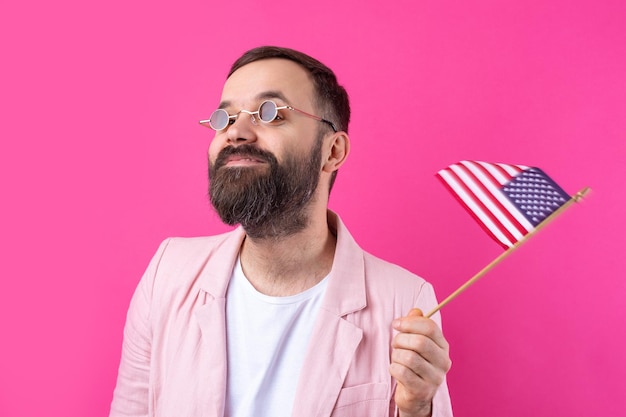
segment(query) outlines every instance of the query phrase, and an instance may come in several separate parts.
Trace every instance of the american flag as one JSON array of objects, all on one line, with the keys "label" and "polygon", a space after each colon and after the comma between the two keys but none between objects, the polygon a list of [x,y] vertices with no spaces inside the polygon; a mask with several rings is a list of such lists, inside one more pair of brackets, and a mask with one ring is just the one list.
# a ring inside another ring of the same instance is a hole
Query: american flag
[{"label": "american flag", "polygon": [[506,249],[511,247],[532,231],[544,220],[571,198],[566,192],[544,173],[541,169],[527,166],[475,161],[462,161],[441,170],[436,175],[490,235]]}]

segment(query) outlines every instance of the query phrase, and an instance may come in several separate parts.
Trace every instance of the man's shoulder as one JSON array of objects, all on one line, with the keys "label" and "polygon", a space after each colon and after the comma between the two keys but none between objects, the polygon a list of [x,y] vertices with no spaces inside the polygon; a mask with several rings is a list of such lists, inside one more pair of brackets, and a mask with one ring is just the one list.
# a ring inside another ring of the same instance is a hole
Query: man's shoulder
[{"label": "man's shoulder", "polygon": [[391,262],[378,257],[368,252],[363,251],[364,256],[365,270],[368,275],[374,275],[384,277],[384,282],[388,284],[392,282],[398,285],[420,286],[426,282],[422,277],[397,264]]},{"label": "man's shoulder", "polygon": [[239,229],[217,235],[190,237],[171,237],[164,240],[155,256],[158,268],[163,273],[172,272],[179,276],[198,274],[201,270],[218,268],[230,259],[235,259],[243,238],[243,234]]},{"label": "man's shoulder", "polygon": [[164,253],[168,255],[181,255],[187,257],[193,257],[199,253],[207,254],[229,242],[240,240],[241,233],[236,229],[223,233],[214,235],[186,237],[168,237],[161,243],[161,247]]},{"label": "man's shoulder", "polygon": [[199,286],[216,293],[222,293],[230,276],[244,234],[238,229],[229,232],[211,236],[187,237],[171,237],[164,240],[152,260],[146,273],[147,285],[163,297],[170,299],[180,296],[185,297],[191,289]]},{"label": "man's shoulder", "polygon": [[421,277],[399,265],[380,258],[363,250],[363,262],[364,286],[367,302],[367,307],[359,312],[358,317],[380,316],[390,321],[394,318],[404,315],[415,306],[423,311],[430,311],[437,303],[435,293],[432,285]]}]

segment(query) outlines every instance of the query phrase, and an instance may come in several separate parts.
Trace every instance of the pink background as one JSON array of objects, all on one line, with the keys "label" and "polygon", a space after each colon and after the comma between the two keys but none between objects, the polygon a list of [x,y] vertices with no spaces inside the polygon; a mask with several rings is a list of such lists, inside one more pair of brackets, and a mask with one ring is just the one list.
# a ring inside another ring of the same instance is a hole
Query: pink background
[{"label": "pink background", "polygon": [[125,312],[134,287],[160,241],[167,236],[210,234],[225,230],[206,202],[206,151],[212,134],[196,123],[216,106],[228,65],[244,50],[264,43],[301,48],[331,66],[348,89],[353,104],[352,155],[340,174],[331,201],[364,248],[430,279],[442,299],[501,252],[501,248],[482,231],[432,175],[439,169],[464,158],[540,166],[571,194],[589,184],[595,191],[585,204],[575,206],[443,311],[444,327],[452,346],[453,367],[448,379],[456,416],[616,416],[626,411],[626,356],[624,175],[626,171],[626,2],[616,1],[392,1],[379,2],[324,0],[297,5],[292,1],[121,1],[93,2],[73,0],[5,2],[0,5],[1,72],[0,87],[2,286],[0,293],[0,416],[106,416],[117,372]]}]

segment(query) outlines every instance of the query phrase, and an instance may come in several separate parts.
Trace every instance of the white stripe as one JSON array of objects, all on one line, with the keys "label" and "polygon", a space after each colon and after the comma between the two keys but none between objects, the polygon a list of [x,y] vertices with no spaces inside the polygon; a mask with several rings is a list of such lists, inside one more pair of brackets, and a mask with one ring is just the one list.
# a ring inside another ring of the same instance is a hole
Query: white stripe
[{"label": "white stripe", "polygon": [[[510,177],[505,176],[498,168],[501,165],[497,165],[480,161],[474,161],[475,163],[479,164],[483,167],[497,180],[500,185],[502,185],[510,181]],[[514,171],[505,168],[505,170],[509,176],[513,176],[518,173]]]},{"label": "white stripe", "polygon": [[[489,191],[504,207],[521,225],[528,232],[534,230],[534,226],[528,221],[502,192],[498,187],[494,186],[487,176],[474,164],[470,161],[466,161],[462,164],[467,167],[480,181]],[[512,223],[511,225],[518,234],[512,232],[519,241],[523,235],[518,237],[519,231]],[[485,167],[485,163],[480,163],[481,166]]]},{"label": "white stripe", "polygon": [[500,167],[506,171],[509,175],[514,176],[518,175],[520,173],[519,170],[523,171],[528,169],[529,167],[521,165],[497,163],[496,165]]},{"label": "white stripe", "polygon": [[[488,209],[501,223],[504,228],[517,240],[519,240],[524,236],[511,222],[503,211],[493,203],[487,194],[480,189],[476,183],[476,179],[471,177],[463,171],[463,168],[456,164],[450,167],[476,196]],[[480,177],[477,180],[485,185]],[[482,176],[483,180],[486,177]],[[465,160],[464,164],[468,162]]]},{"label": "white stripe", "polygon": [[480,220],[494,235],[498,240],[510,248],[513,244],[502,232],[498,226],[492,222],[482,209],[473,200],[463,189],[456,178],[450,174],[447,170],[442,170],[438,173],[444,180],[467,206]]}]

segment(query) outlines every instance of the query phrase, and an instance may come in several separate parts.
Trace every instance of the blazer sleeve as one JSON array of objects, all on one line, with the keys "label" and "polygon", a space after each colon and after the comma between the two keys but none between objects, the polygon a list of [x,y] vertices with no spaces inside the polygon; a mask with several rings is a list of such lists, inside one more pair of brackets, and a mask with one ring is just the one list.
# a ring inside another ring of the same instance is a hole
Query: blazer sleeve
[{"label": "blazer sleeve", "polygon": [[[446,379],[442,383],[439,387],[432,401],[432,417],[453,417],[451,401]],[[418,307],[426,314],[434,309],[438,304],[434,289],[430,283],[424,282],[419,292],[414,305]],[[442,329],[441,315],[439,311],[431,317]],[[394,416],[399,416],[399,411],[396,405],[395,409]]]},{"label": "blazer sleeve", "polygon": [[170,240],[166,240],[160,246],[141,279],[132,297],[128,311],[124,331],[121,359],[109,417],[140,417],[149,416],[151,412],[149,388],[152,335],[152,330],[150,322],[154,283],[158,270],[160,261]]},{"label": "blazer sleeve", "polygon": [[[451,417],[453,416],[450,396],[446,380],[445,379],[439,387],[433,399],[432,417]],[[429,283],[425,283],[418,296],[417,305],[424,306],[423,309],[424,314],[426,314],[434,309],[438,303],[433,286]],[[439,311],[433,315],[432,318],[439,326],[443,330],[440,311]]]}]

